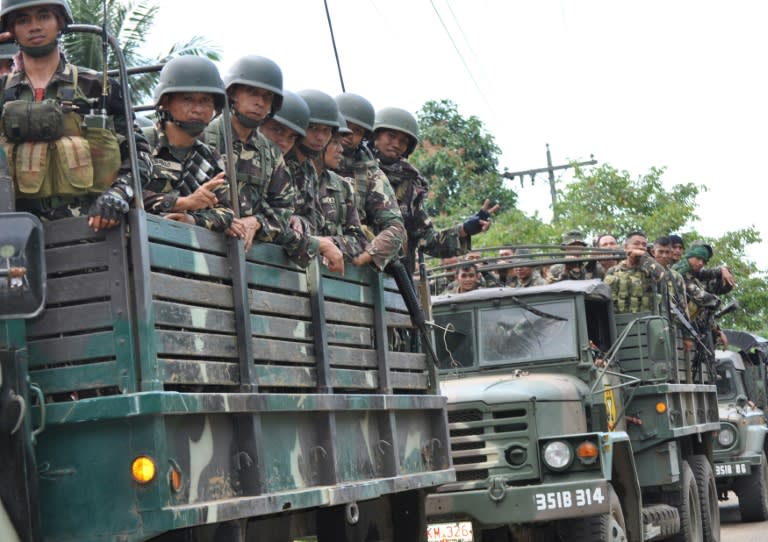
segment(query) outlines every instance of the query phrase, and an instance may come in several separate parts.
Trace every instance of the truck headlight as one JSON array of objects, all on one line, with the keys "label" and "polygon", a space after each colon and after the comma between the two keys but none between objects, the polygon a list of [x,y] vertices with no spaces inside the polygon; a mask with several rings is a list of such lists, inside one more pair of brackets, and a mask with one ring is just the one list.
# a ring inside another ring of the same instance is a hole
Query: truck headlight
[{"label": "truck headlight", "polygon": [[736,439],[736,435],[734,431],[729,427],[722,427],[718,435],[718,441],[721,446],[725,448],[730,447],[734,443]]},{"label": "truck headlight", "polygon": [[543,448],[543,459],[547,467],[554,470],[562,470],[568,467],[571,463],[574,456],[572,448],[566,441],[555,440],[547,443]]}]

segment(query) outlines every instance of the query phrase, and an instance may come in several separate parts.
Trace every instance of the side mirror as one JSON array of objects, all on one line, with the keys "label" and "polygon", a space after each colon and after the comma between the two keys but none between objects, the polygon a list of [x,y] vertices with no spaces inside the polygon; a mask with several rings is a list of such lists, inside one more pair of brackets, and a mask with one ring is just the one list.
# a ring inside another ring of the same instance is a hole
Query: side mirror
[{"label": "side mirror", "polygon": [[0,319],[26,319],[35,317],[41,312],[45,304],[46,288],[46,271],[44,253],[43,228],[38,218],[28,213],[14,212],[12,213],[0,213]]}]

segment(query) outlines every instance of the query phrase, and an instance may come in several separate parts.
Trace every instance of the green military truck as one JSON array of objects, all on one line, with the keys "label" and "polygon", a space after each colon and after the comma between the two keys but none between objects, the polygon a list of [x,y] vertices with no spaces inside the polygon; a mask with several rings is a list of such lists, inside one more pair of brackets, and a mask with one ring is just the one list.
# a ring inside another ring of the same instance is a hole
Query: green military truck
[{"label": "green military truck", "polygon": [[605,541],[673,539],[687,541],[719,540],[719,511],[712,462],[712,444],[719,425],[715,385],[694,383],[694,368],[686,364],[679,335],[664,313],[614,314],[610,288],[599,280],[580,280],[526,288],[485,288],[462,294],[434,297],[432,310],[441,369],[441,389],[447,397],[451,448],[458,481],[443,485],[427,499],[429,540],[504,542],[519,540]]},{"label": "green military truck", "polygon": [[766,372],[765,362],[768,357],[768,341],[745,332],[726,330],[730,345],[738,350],[720,351],[716,353],[717,386],[721,425],[714,448],[715,473],[720,500],[726,500],[730,491],[738,496],[740,513],[743,521],[768,521],[768,465],[765,460],[768,449],[766,418],[764,413]]},{"label": "green military truck", "polygon": [[[438,394],[436,368],[421,352],[391,347],[392,328],[411,328],[411,318],[392,279],[366,268],[347,267],[344,275],[325,272],[316,260],[305,270],[292,264],[278,245],[259,245],[244,253],[242,242],[214,232],[145,213],[138,198],[120,228],[93,233],[84,218],[68,218],[43,225],[31,214],[14,212],[14,191],[4,154],[0,151],[0,510],[0,541],[230,541],[283,542],[294,540],[345,541],[417,541],[426,538],[425,495],[437,485],[456,480],[450,453],[445,398]],[[74,25],[69,29],[100,33],[101,28]],[[129,96],[124,66],[121,75],[124,96]],[[135,141],[127,139],[135,157]]]}]

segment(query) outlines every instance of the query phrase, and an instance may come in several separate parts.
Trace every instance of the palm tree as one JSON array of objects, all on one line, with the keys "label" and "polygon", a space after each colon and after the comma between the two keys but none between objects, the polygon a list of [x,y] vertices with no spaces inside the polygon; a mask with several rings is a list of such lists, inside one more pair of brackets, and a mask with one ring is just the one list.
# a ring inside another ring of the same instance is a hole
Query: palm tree
[{"label": "palm tree", "polygon": [[[104,22],[104,3],[106,3],[107,31],[118,39],[128,67],[162,64],[174,56],[185,55],[203,55],[214,61],[221,60],[220,49],[201,36],[193,36],[187,42],[176,42],[166,54],[151,58],[144,55],[140,50],[144,42],[144,38],[154,24],[155,17],[160,7],[156,0],[137,0],[127,2],[123,0],[69,0],[75,23],[102,26]],[[91,34],[71,33],[64,36],[63,46],[69,62],[101,71],[103,67],[103,51],[101,38]],[[130,83],[132,104],[141,104],[147,101],[157,83],[159,73],[154,72],[131,77]],[[110,57],[110,69],[116,68],[116,62]]]}]

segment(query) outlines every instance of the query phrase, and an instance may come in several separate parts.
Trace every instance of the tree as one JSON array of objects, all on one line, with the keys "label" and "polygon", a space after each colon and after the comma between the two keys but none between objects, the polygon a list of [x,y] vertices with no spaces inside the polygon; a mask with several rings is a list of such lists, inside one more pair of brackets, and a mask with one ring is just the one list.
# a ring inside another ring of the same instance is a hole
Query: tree
[{"label": "tree", "polygon": [[421,143],[410,159],[430,183],[428,207],[437,218],[436,222],[441,223],[440,216],[451,217],[464,217],[477,211],[485,198],[500,204],[502,212],[514,208],[517,198],[515,192],[504,186],[504,181],[498,172],[498,158],[501,152],[494,139],[485,129],[481,120],[474,116],[467,118],[460,115],[454,102],[447,100],[426,102],[417,114]]},{"label": "tree", "polygon": [[[151,58],[143,55],[140,51],[146,36],[152,27],[160,5],[154,0],[139,0],[128,2],[117,0],[69,0],[75,23],[102,26],[104,22],[104,2],[106,2],[108,32],[118,40],[124,57],[128,66],[147,66],[161,64],[175,56],[188,54],[205,56],[215,61],[220,60],[220,50],[203,37],[194,36],[185,42],[177,42],[166,54]],[[101,37],[92,34],[72,33],[65,35],[63,43],[65,52],[70,62],[100,71],[103,69],[103,47]],[[160,73],[155,72],[131,77],[132,104],[141,104],[151,97]],[[109,69],[113,69],[118,66],[110,53]]]},{"label": "tree", "polygon": [[697,219],[696,210],[696,197],[707,188],[690,183],[673,185],[668,191],[662,184],[663,168],[651,168],[649,172],[633,179],[627,171],[620,171],[606,164],[593,168],[575,168],[575,180],[558,192],[558,199],[555,206],[553,224],[561,231],[578,228],[588,235],[610,233],[618,238],[633,230],[643,230],[650,239],[680,230],[687,224]]}]

